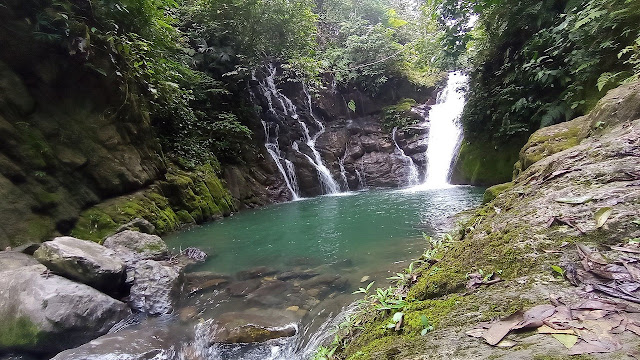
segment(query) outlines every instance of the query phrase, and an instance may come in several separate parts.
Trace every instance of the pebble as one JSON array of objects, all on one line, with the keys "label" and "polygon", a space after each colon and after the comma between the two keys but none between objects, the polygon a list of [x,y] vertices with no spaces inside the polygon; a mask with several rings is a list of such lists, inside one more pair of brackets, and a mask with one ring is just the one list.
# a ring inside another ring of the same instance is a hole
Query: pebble
[{"label": "pebble", "polygon": [[371,276],[366,275],[368,276],[363,276],[360,281],[360,283],[363,283],[369,281],[370,277]]}]

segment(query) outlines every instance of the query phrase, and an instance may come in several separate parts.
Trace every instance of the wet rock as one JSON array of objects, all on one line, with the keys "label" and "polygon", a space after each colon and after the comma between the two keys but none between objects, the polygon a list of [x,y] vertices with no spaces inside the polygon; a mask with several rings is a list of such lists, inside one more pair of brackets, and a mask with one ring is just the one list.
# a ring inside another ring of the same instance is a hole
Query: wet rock
[{"label": "wet rock", "polygon": [[295,335],[297,331],[294,326],[289,326],[281,328],[266,327],[250,324],[245,325],[230,329],[224,329],[216,334],[212,341],[215,343],[255,343],[283,337],[290,337]]},{"label": "wet rock", "polygon": [[77,283],[61,276],[50,274],[45,266],[38,264],[0,272],[0,352],[15,350],[43,353],[55,353],[84,343],[104,334],[115,324],[130,314],[128,306],[86,285]]},{"label": "wet rock", "polygon": [[167,314],[172,312],[179,295],[179,291],[182,279],[181,273],[178,267],[151,260],[144,260],[136,264],[135,268],[133,285],[131,289],[129,302],[132,309],[136,311],[146,313],[150,315],[158,315]]},{"label": "wet rock", "polygon": [[258,279],[249,279],[251,280],[246,280],[238,282],[233,283],[227,286],[226,290],[230,296],[238,297],[242,297],[246,296],[253,291],[259,288],[262,282]]},{"label": "wet rock", "polygon": [[102,291],[109,292],[119,291],[124,282],[124,276],[125,264],[120,260],[115,252],[94,242],[68,237],[59,237],[44,243],[34,254],[35,258],[54,272],[70,279],[86,284]]},{"label": "wet rock", "polygon": [[20,252],[10,251],[4,251],[0,253],[0,271],[13,270],[21,267],[34,265],[38,265],[39,263],[36,259],[31,256],[24,254]]},{"label": "wet rock", "polygon": [[301,283],[301,287],[307,289],[319,288],[324,287],[328,287],[336,289],[345,289],[348,285],[348,280],[338,275],[327,274],[323,274],[313,278],[306,280]]},{"label": "wet rock", "polygon": [[276,280],[265,283],[247,296],[247,300],[258,304],[271,306],[280,304],[284,303],[289,290],[291,285],[283,281]]},{"label": "wet rock", "polygon": [[210,344],[219,343],[253,343],[262,342],[277,338],[294,336],[298,330],[293,323],[296,319],[291,312],[282,312],[275,315],[262,315],[250,313],[241,313],[233,312],[224,314],[218,317],[215,322],[211,322],[209,325],[207,338]]},{"label": "wet rock", "polygon": [[237,272],[236,277],[240,280],[245,280],[257,278],[272,275],[277,273],[277,270],[265,266],[256,267],[248,270]]},{"label": "wet rock", "polygon": [[126,329],[115,333],[105,335],[81,346],[76,348],[64,351],[55,356],[52,360],[133,360],[168,359],[173,352],[172,343],[166,339],[170,336],[166,330],[147,329],[139,330]]},{"label": "wet rock", "polygon": [[149,259],[154,260],[158,260],[167,259],[169,252],[166,243],[158,236],[136,231],[128,230],[124,230],[105,239],[103,245],[107,248],[111,249],[118,253],[118,256],[124,260],[129,265],[136,261]]},{"label": "wet rock", "polygon": [[215,278],[200,282],[191,282],[187,283],[187,293],[190,295],[194,295],[200,293],[209,291],[213,289],[218,288],[229,283],[228,279],[222,278]]},{"label": "wet rock", "polygon": [[276,276],[276,279],[284,281],[288,281],[294,279],[308,279],[319,275],[319,273],[315,271],[311,270],[304,270],[302,271],[289,271],[281,273]]},{"label": "wet rock", "polygon": [[205,262],[209,255],[201,249],[193,247],[188,247],[180,252],[180,255],[184,256],[187,258],[196,262]]}]

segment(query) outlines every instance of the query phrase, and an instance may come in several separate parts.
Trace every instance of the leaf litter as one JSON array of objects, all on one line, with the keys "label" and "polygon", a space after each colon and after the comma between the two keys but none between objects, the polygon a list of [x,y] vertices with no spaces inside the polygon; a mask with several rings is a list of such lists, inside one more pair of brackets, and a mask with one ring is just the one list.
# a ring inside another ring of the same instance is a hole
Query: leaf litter
[{"label": "leaf litter", "polygon": [[[633,256],[640,253],[640,244],[633,242],[609,247],[615,252],[608,258],[599,252],[583,244],[576,244],[580,260],[578,266],[571,264],[565,267],[564,275],[573,285],[582,286],[589,298],[575,304],[567,304],[554,295],[550,296],[550,304],[539,305],[525,311],[519,311],[506,318],[493,323],[482,323],[465,333],[470,336],[483,339],[492,346],[509,347],[516,345],[512,340],[506,339],[507,335],[515,331],[536,329],[537,333],[551,336],[568,349],[570,355],[601,353],[609,353],[622,349],[622,345],[617,335],[627,331],[640,336],[640,306],[631,303],[640,304],[640,259]],[[606,218],[595,221],[604,224]],[[603,297],[596,293],[602,293],[610,297]]]}]

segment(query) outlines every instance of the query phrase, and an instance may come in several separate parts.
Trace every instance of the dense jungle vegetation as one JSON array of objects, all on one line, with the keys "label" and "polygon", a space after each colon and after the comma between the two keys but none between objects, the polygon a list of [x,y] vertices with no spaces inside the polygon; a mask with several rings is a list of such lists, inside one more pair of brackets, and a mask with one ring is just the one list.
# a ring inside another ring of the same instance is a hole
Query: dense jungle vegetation
[{"label": "dense jungle vegetation", "polygon": [[[471,90],[464,118],[466,136],[502,141],[525,136],[540,127],[567,120],[585,113],[608,90],[621,83],[638,78],[640,66],[640,2],[632,0],[459,1],[455,0],[428,0],[424,3],[375,0],[93,0],[26,0],[19,5],[25,20],[30,23],[36,41],[73,56],[84,70],[120,79],[123,96],[127,98],[138,92],[148,99],[150,113],[167,153],[192,162],[216,158],[224,162],[241,162],[252,132],[247,125],[254,111],[244,94],[253,69],[266,61],[281,62],[290,80],[311,82],[317,87],[331,79],[339,85],[354,85],[373,95],[391,77],[405,77],[418,84],[432,85],[444,70],[465,69],[471,73]],[[0,15],[9,8],[0,4]]]}]

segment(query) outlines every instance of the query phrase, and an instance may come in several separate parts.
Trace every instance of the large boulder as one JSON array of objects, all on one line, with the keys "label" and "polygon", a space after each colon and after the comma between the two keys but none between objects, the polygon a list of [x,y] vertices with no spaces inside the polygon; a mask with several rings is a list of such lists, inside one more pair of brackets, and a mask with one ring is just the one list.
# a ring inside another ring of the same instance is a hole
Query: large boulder
[{"label": "large boulder", "polygon": [[133,310],[151,315],[159,315],[171,313],[179,296],[180,286],[183,280],[181,269],[176,266],[152,260],[145,260],[138,262],[135,266],[133,285],[130,292],[130,305]]},{"label": "large boulder", "polygon": [[12,351],[26,351],[50,354],[80,345],[106,333],[115,324],[130,314],[128,306],[86,285],[77,283],[63,277],[51,274],[45,266],[37,264],[0,272],[0,352]]},{"label": "large boulder", "polygon": [[118,258],[115,252],[96,243],[71,237],[58,237],[51,241],[46,242],[34,253],[34,257],[53,272],[68,278],[91,286],[97,289],[107,292],[117,291],[123,285],[124,279],[125,264]]},{"label": "large boulder", "polygon": [[55,356],[52,360],[136,360],[165,359],[170,358],[169,355],[173,349],[171,342],[166,340],[169,336],[167,330],[151,329],[127,329],[117,332],[105,335],[76,348],[64,351]]}]

